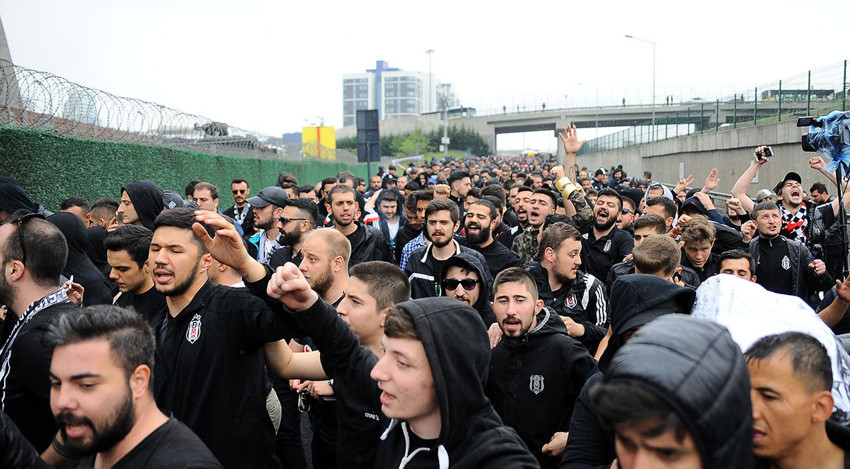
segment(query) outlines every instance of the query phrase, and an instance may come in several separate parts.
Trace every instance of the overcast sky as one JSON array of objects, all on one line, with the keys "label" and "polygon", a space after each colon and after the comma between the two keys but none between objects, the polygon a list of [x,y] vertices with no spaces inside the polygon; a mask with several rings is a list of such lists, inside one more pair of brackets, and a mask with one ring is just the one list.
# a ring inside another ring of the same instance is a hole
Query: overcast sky
[{"label": "overcast sky", "polygon": [[710,84],[739,91],[842,61],[850,56],[846,41],[846,22],[850,15],[850,0],[826,0],[819,2],[773,0],[693,2],[673,1],[552,1],[494,2],[433,0],[425,2],[371,1],[301,1],[145,0],[140,2],[81,0],[0,0],[0,12],[13,60],[23,66],[48,71],[84,85],[120,95],[143,99],[271,135],[300,131],[302,125],[324,119],[325,125],[342,125],[342,74],[364,71],[380,59],[402,69],[428,71],[427,49],[433,49],[433,73],[443,81],[454,83],[462,103],[483,108],[547,102],[551,109],[563,95],[576,103],[595,98],[617,100],[626,95],[650,95],[652,79],[652,47],[648,44],[624,38],[625,33],[656,41],[658,102],[664,102],[664,94],[705,95]]}]

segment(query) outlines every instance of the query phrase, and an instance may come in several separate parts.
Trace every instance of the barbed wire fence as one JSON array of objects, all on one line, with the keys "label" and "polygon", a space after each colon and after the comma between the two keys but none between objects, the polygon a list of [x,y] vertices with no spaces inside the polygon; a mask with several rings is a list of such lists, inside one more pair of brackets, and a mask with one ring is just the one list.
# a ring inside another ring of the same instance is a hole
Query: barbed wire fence
[{"label": "barbed wire fence", "polygon": [[313,142],[306,144],[289,142],[280,137],[273,137],[227,124],[199,115],[191,114],[159,104],[133,98],[123,97],[75,83],[51,73],[28,68],[0,59],[0,125],[51,131],[67,135],[116,142],[123,142],[165,147],[219,155],[293,161],[333,155],[338,162],[357,162],[356,156],[345,150],[328,148]]}]

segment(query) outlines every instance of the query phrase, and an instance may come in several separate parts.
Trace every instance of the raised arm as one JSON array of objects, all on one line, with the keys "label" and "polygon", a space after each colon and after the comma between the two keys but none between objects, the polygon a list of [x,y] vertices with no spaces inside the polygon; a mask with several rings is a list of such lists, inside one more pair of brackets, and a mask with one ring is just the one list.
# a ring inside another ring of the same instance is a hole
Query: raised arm
[{"label": "raised arm", "polygon": [[[576,162],[576,155],[587,141],[588,140],[583,140],[579,141],[577,135],[576,126],[573,124],[564,127],[563,131],[559,133],[559,137],[564,147],[565,154],[564,161],[564,168],[568,168],[568,172],[572,173]],[[574,174],[565,174],[573,180],[574,180],[575,176]]]},{"label": "raised arm", "polygon": [[835,176],[824,169],[825,163],[824,159],[821,156],[817,155],[809,159],[810,168],[817,170],[825,176],[834,186],[838,184],[837,183]]},{"label": "raised arm", "polygon": [[[761,157],[753,161],[736,182],[731,191],[732,195],[740,200],[743,209],[751,213],[755,204],[747,195],[747,191],[754,178],[763,165],[769,160],[765,157]],[[762,146],[755,150],[756,154],[760,154],[766,147]]]},{"label": "raised arm", "polygon": [[[241,238],[233,225],[217,213],[209,211],[195,211],[196,222],[192,227],[195,234],[203,243],[212,256],[221,263],[229,266],[241,274],[245,282],[256,282],[263,279],[266,274],[265,267],[249,254]],[[210,237],[202,223],[215,228],[215,237]]]}]

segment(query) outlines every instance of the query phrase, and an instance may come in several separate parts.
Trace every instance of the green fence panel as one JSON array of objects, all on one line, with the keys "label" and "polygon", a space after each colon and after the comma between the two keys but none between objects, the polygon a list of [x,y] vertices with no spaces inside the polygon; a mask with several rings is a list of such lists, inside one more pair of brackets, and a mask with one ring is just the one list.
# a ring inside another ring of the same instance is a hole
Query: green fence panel
[{"label": "green fence panel", "polygon": [[208,181],[216,185],[221,192],[219,207],[223,209],[233,204],[229,189],[231,179],[238,177],[246,178],[255,195],[263,187],[275,184],[281,170],[296,176],[300,184],[315,184],[325,177],[335,176],[341,171],[348,170],[360,177],[366,177],[367,165],[325,161],[287,161],[221,156],[134,144],[91,140],[13,127],[0,127],[0,176],[11,176],[20,181],[32,199],[56,212],[62,199],[72,196],[83,196],[91,202],[106,196],[120,198],[120,187],[135,179],[151,179],[164,189],[174,190],[182,195],[186,184],[192,180]]}]

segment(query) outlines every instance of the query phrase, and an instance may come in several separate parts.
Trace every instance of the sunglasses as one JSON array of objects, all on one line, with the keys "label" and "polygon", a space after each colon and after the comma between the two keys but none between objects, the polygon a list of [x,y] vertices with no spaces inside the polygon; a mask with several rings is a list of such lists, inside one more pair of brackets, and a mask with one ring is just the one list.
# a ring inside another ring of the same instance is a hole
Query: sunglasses
[{"label": "sunglasses", "polygon": [[240,194],[245,193],[248,191],[246,190],[232,190],[232,193],[235,194]]},{"label": "sunglasses", "polygon": [[624,214],[633,214],[634,212],[626,208],[622,208],[624,209],[621,209],[621,213]]},{"label": "sunglasses", "polygon": [[281,224],[285,225],[290,221],[301,221],[308,220],[305,218],[293,218],[283,217],[279,217],[278,220],[279,220]]},{"label": "sunglasses", "polygon": [[22,264],[26,265],[26,250],[24,232],[24,225],[28,220],[36,218],[41,219],[45,219],[44,215],[37,213],[28,213],[13,222],[17,227],[19,242],[21,249],[22,256],[20,260]]},{"label": "sunglasses", "polygon": [[461,280],[453,279],[447,279],[443,281],[444,288],[448,291],[452,291],[456,290],[459,285],[462,286],[465,291],[470,291],[474,290],[476,286],[481,280],[469,278],[466,278]]}]

